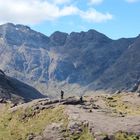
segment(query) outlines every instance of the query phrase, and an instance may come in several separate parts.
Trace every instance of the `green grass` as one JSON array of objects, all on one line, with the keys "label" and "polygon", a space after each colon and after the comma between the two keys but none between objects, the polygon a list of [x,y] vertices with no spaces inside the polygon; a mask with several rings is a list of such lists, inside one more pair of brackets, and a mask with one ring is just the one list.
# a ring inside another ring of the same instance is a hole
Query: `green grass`
[{"label": "green grass", "polygon": [[88,128],[84,128],[82,133],[80,137],[79,136],[79,140],[94,140],[93,135],[90,133]]},{"label": "green grass", "polygon": [[104,98],[104,100],[107,106],[108,107],[113,110],[115,110],[116,113],[120,113],[130,115],[140,115],[140,107],[134,107],[136,106],[129,104],[131,103],[125,102],[123,102],[122,99],[124,95],[114,95],[110,98]]},{"label": "green grass", "polygon": [[16,111],[11,113],[6,110],[8,110],[7,106],[3,111],[4,112],[0,114],[0,140],[26,140],[27,138],[30,134],[34,134],[36,136],[42,134],[43,130],[49,125],[52,123],[61,123],[63,124],[62,129],[66,130],[66,132],[62,132],[62,135],[66,135],[66,137],[68,137],[72,140],[93,140],[93,137],[89,131],[90,130],[86,127],[80,127],[82,128],[82,132],[79,134],[69,135],[69,131],[67,128],[69,122],[68,117],[64,112],[64,106],[58,106],[53,109],[48,109],[42,110],[39,112],[35,114],[34,115],[34,110],[31,109],[33,108],[25,108],[27,109],[20,108]]},{"label": "green grass", "polygon": [[[33,116],[31,115],[32,111],[30,108],[28,110],[20,109],[17,111],[13,113],[6,112],[0,115],[0,140],[26,140],[28,135],[34,133],[32,134],[39,135],[46,127],[46,126],[54,122],[59,122],[64,124],[64,127],[66,127],[68,121],[66,115],[64,115],[64,107],[60,106],[57,107],[53,109],[42,110],[41,112]],[[26,119],[23,119],[22,121],[22,116],[26,114],[27,115]]]},{"label": "green grass", "polygon": [[140,140],[140,137],[133,134],[131,135],[126,134],[128,133],[119,132],[117,134],[116,132],[115,139],[116,140]]}]

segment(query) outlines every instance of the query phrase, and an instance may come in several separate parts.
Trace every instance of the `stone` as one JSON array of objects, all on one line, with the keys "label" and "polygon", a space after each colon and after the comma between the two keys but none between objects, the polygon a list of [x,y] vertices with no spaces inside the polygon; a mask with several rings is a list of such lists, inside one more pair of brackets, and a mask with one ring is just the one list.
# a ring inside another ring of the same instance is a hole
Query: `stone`
[{"label": "stone", "polygon": [[35,137],[36,136],[32,133],[28,135],[27,140],[33,140]]},{"label": "stone", "polygon": [[95,140],[110,140],[108,136],[100,135],[99,136],[95,136]]},{"label": "stone", "polygon": [[121,92],[121,90],[118,90],[114,93],[116,94],[120,94]]}]

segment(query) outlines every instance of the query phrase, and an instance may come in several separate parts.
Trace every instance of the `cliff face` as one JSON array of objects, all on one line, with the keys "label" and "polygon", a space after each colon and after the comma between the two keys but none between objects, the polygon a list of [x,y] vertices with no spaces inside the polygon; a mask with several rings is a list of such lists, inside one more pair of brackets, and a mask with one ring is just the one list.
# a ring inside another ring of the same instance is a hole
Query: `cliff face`
[{"label": "cliff face", "polygon": [[[98,90],[96,89],[108,89],[112,90],[125,89],[131,89],[132,87],[139,78],[139,58],[138,54],[139,50],[139,37],[135,38],[124,38],[116,40],[113,40],[102,34],[94,30],[90,30],[87,32],[81,32],[79,33],[73,32],[70,34],[63,33],[58,31],[54,33],[49,37],[42,34],[34,31],[26,26],[20,25],[16,25],[9,23],[0,26],[0,58],[2,61],[0,65],[0,68],[4,70],[7,74],[25,82],[26,82],[35,87],[45,94],[47,89],[52,91],[52,89],[57,91],[63,88],[69,92],[69,84],[71,87],[71,89],[78,89],[78,87],[82,88]],[[129,68],[125,65],[129,64]]]}]

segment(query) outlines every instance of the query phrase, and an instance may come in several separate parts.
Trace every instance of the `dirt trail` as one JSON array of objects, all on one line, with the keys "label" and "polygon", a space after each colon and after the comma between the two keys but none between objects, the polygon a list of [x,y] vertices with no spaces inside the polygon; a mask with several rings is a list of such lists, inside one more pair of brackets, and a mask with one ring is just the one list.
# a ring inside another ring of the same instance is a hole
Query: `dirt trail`
[{"label": "dirt trail", "polygon": [[140,115],[127,115],[123,117],[115,115],[114,116],[110,113],[109,112],[110,110],[106,108],[98,109],[93,109],[90,113],[88,109],[83,109],[82,107],[78,106],[69,105],[66,107],[66,111],[69,116],[70,119],[75,120],[85,121],[86,120],[88,121],[90,126],[92,129],[92,131],[100,134],[101,133],[113,134],[114,133],[120,131],[128,132],[132,132],[140,135]]}]

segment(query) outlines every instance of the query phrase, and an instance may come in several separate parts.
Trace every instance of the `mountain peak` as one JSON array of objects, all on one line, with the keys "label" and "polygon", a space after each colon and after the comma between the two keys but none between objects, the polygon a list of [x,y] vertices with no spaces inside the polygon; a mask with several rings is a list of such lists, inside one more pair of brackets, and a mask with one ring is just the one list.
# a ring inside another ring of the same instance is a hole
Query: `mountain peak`
[{"label": "mountain peak", "polygon": [[0,25],[1,26],[15,26],[15,24],[11,23],[7,23]]},{"label": "mountain peak", "polygon": [[61,46],[62,44],[63,46],[67,38],[68,34],[63,32],[57,31],[53,33],[50,37],[50,38],[52,42],[53,40],[54,44],[59,45]]},{"label": "mountain peak", "polygon": [[20,24],[16,24],[8,22],[9,23],[7,23],[0,25],[0,26],[7,27],[7,28],[10,27],[19,28],[30,29],[30,27],[25,25]]},{"label": "mountain peak", "polygon": [[89,30],[87,32],[83,31],[79,32],[74,32],[70,33],[69,38],[70,43],[72,41],[79,42],[77,41],[81,42],[85,41],[88,42],[92,41],[93,42],[109,42],[113,40],[109,38],[105,35],[93,29]]},{"label": "mountain peak", "polygon": [[[40,33],[33,30],[29,27],[25,25],[9,23],[5,23],[7,24],[0,25],[0,37],[4,39],[2,40],[6,40],[4,41],[11,46],[12,45],[21,46],[19,45],[25,44],[26,44],[26,45],[31,47],[31,46],[35,47],[42,46],[42,43],[44,47],[44,44],[43,43],[47,44],[49,40],[48,37]],[[36,41],[39,43],[34,43]]]},{"label": "mountain peak", "polygon": [[10,29],[23,30],[28,30],[32,29],[28,26],[20,24],[6,23],[1,25],[0,26],[1,27],[5,27],[8,31]]}]

